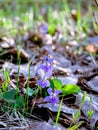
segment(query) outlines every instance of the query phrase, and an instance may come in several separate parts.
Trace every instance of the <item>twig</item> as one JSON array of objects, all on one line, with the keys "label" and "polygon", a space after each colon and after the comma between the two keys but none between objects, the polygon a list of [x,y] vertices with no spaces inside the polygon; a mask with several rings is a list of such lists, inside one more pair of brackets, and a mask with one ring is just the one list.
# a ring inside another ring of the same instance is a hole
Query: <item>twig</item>
[{"label": "twig", "polygon": [[96,0],[95,1],[95,2],[98,7],[98,1]]},{"label": "twig", "polygon": [[95,13],[93,11],[93,15],[95,20],[96,25],[98,25],[98,23]]}]

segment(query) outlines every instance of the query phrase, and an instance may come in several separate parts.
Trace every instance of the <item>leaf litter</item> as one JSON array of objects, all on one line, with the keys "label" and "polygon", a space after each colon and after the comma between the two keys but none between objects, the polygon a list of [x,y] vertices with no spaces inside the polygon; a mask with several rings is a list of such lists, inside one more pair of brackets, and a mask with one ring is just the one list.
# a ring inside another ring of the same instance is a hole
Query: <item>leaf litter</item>
[{"label": "leaf litter", "polygon": [[[70,83],[76,85],[80,86],[82,90],[87,92],[88,93],[86,101],[81,110],[83,114],[82,114],[78,120],[82,120],[83,121],[87,120],[86,129],[90,128],[91,129],[92,129],[98,120],[98,106],[97,99],[98,89],[97,91],[98,83],[98,69],[96,65],[98,63],[96,55],[95,58],[94,56],[96,64],[94,63],[89,54],[82,54],[84,53],[78,54],[73,54],[73,50],[74,46],[70,47],[70,44],[60,45],[58,51],[58,43],[49,45],[42,45],[42,47],[38,47],[41,45],[36,45],[36,43],[30,39],[29,38],[31,46],[29,46],[25,49],[24,50],[25,43],[23,46],[24,51],[21,52],[20,56],[22,60],[21,60],[19,76],[19,81],[18,85],[21,94],[26,92],[26,89],[28,77],[28,55],[31,57],[30,58],[30,78],[29,82],[30,88],[35,88],[35,85],[38,78],[36,71],[36,69],[41,60],[41,57],[48,54],[52,56],[54,59],[54,64],[53,66],[54,70],[53,75],[62,81],[63,85],[63,86]],[[42,118],[43,122],[39,122],[33,123],[33,121],[30,122],[32,122],[28,127],[28,122],[23,128],[23,124],[19,125],[17,121],[21,120],[20,122],[22,124],[24,119],[27,122],[28,119],[22,118],[22,121],[21,118],[17,119],[14,118],[14,123],[12,123],[12,128],[15,129],[26,129],[27,126],[29,130],[32,129],[36,129],[41,128],[42,130],[51,129],[56,130],[54,129],[59,129],[59,125],[55,128],[47,122],[45,121],[49,121],[50,117],[48,115],[48,119],[43,118],[40,112],[37,111],[42,111],[43,114],[42,108],[43,109],[45,109],[45,113],[47,114],[51,113],[52,117],[52,124],[54,120],[55,121],[57,111],[58,111],[59,104],[55,104],[54,108],[50,103],[46,103],[44,104],[43,100],[37,101],[38,99],[35,100],[35,105],[32,101],[31,106],[33,105],[34,106],[34,110],[32,114],[36,116],[38,118]],[[1,62],[2,69],[9,70],[10,80],[8,89],[16,89],[16,87],[17,79],[16,81],[18,71],[17,58],[17,53],[18,53],[14,46],[13,45],[13,49],[7,49],[7,47],[1,49],[6,51],[2,52],[4,53],[0,53],[2,61],[3,60],[7,62]],[[72,121],[72,115],[78,111],[77,107],[81,102],[81,100],[83,93],[79,93],[81,94],[76,95],[73,98],[75,102],[71,102],[71,105],[69,99],[67,103],[67,97],[64,97],[65,101],[66,100],[63,104],[61,108],[61,112],[60,116],[59,121],[63,126],[60,126],[60,129],[64,130],[64,125],[66,129],[71,123]],[[90,106],[90,95],[92,95],[92,108],[94,112],[93,116],[91,117],[90,121],[88,121],[87,116],[87,111],[89,110]],[[0,124],[3,128],[7,128],[9,125],[9,123],[5,122],[1,119],[2,122]],[[36,53],[37,51],[37,54],[32,54],[32,48],[34,51],[34,47],[38,49],[34,52]],[[2,76],[3,76],[2,71],[1,72],[1,83],[4,82]],[[17,127],[13,126],[16,121],[16,126]],[[30,110],[33,107],[29,107]],[[10,130],[11,128],[11,123],[10,125]],[[28,53],[28,49],[29,50],[29,54]],[[72,97],[70,96],[68,99]],[[74,57],[74,62],[73,60]],[[49,113],[47,112],[50,111]]]},{"label": "leaf litter", "polygon": [[[28,113],[23,115],[20,107],[20,111],[11,110],[12,108],[4,106],[9,111],[5,112],[1,111],[0,114],[0,129],[17,130],[17,129],[24,130],[39,130],[37,129],[44,130],[61,130],[69,128],[71,123],[76,124],[80,121],[83,121],[83,124],[77,130],[91,130],[98,126],[98,36],[94,36],[89,38],[86,45],[78,43],[77,41],[73,40],[64,41],[63,35],[59,30],[55,30],[51,36],[48,31],[47,34],[42,34],[42,32],[38,33],[32,32],[27,32],[29,33],[21,37],[21,39],[17,40],[18,38],[13,39],[9,38],[3,39],[5,38],[0,38],[0,87],[2,90],[2,83],[5,83],[5,79],[3,74],[3,70],[7,70],[9,72],[10,80],[8,83],[7,94],[12,96],[6,99],[6,93],[4,93],[3,98],[7,100],[8,106],[9,102],[13,96],[12,104],[15,100],[15,95],[13,91],[17,89],[17,75],[19,76],[18,79],[19,96],[21,100],[23,95],[27,93],[26,89],[29,83],[29,87],[28,93],[29,97],[28,104]],[[43,98],[35,96],[37,95],[32,96],[32,94],[36,92],[36,83],[39,78],[37,73],[37,69],[39,65],[42,61],[42,57],[46,55],[50,55],[54,59],[53,68],[53,76],[61,80],[64,88],[68,84],[72,84],[80,87],[82,91],[78,94],[72,94],[63,97],[63,103],[61,107],[59,121],[58,126],[54,126],[57,113],[59,108],[59,104],[57,103],[53,106],[48,102],[44,102]],[[76,121],[73,122],[73,114],[77,113],[81,103],[84,90],[87,94],[86,100],[81,109],[81,114]],[[90,110],[90,106],[92,106],[93,115],[88,120],[88,111]],[[69,32],[74,36],[75,34],[74,29],[68,28]],[[19,52],[20,54],[20,65],[18,65],[17,58]],[[4,102],[2,99],[2,95],[0,95],[0,105],[2,106]],[[19,40],[21,40],[22,45],[21,45],[20,49],[18,48]],[[30,65],[30,74],[28,71],[28,61]],[[77,18],[76,14],[72,14],[73,19]],[[9,93],[9,90],[12,90],[13,94]],[[90,102],[90,98],[92,95],[92,102]],[[30,77],[28,82],[28,72]],[[18,72],[19,66],[20,67],[19,74]]]}]

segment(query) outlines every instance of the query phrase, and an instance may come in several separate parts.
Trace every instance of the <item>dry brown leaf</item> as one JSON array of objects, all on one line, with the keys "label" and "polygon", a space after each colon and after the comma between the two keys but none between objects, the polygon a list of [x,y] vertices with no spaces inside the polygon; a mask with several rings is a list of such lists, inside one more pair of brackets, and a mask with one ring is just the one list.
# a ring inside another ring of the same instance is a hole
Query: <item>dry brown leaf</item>
[{"label": "dry brown leaf", "polygon": [[86,46],[86,50],[91,53],[96,53],[96,49],[94,45],[93,44],[89,44]]}]

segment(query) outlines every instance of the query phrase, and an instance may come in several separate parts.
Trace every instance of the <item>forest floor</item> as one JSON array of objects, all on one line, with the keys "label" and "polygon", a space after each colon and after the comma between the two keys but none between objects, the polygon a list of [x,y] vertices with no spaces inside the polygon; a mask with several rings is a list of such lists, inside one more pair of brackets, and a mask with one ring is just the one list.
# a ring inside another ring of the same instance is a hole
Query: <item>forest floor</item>
[{"label": "forest floor", "polygon": [[[0,4],[0,23],[0,130],[51,130],[98,130],[98,16],[96,12],[98,11],[98,4],[96,0],[94,3],[83,1],[78,2],[74,0],[72,4],[71,2],[54,0],[53,2],[43,0],[43,2],[32,2],[32,0],[28,0],[24,2],[18,0],[14,1],[6,0],[8,1],[1,1]],[[59,101],[53,105],[49,102],[44,101],[46,88],[42,89],[38,84],[39,77],[38,70],[44,56],[50,57],[53,59],[53,63],[51,65],[53,70],[52,77],[48,79],[50,83],[50,88],[56,88],[58,90],[62,90],[62,94],[59,95]],[[40,93],[40,88],[42,90]],[[53,82],[54,87],[52,85]]]}]

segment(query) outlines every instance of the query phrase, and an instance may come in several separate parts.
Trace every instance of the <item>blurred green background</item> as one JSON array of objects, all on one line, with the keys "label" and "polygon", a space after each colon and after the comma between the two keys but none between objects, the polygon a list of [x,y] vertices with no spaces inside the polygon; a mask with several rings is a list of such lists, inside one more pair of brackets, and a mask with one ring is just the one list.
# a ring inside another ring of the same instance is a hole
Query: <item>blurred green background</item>
[{"label": "blurred green background", "polygon": [[93,15],[93,10],[97,11],[96,5],[91,2],[92,1],[78,0],[0,0],[0,35],[3,36],[9,36],[13,37],[17,35],[18,34],[22,35],[29,31],[28,30],[36,32],[37,31],[37,27],[39,23],[46,23],[50,26],[54,28],[56,27],[57,28],[61,30],[66,38],[67,38],[70,36],[79,38],[79,36],[83,35],[83,37],[87,37],[90,35],[94,35],[98,34],[98,27],[95,21],[95,19]]}]

